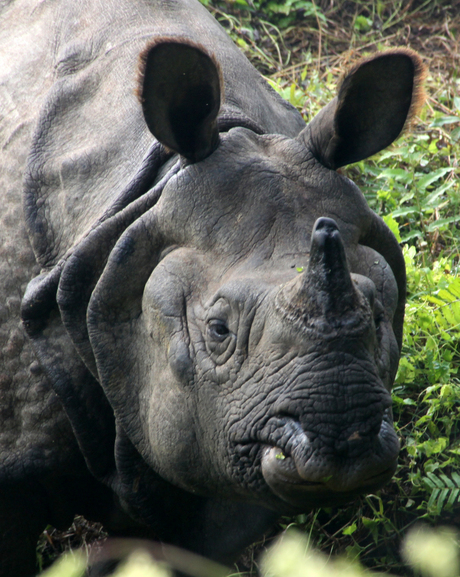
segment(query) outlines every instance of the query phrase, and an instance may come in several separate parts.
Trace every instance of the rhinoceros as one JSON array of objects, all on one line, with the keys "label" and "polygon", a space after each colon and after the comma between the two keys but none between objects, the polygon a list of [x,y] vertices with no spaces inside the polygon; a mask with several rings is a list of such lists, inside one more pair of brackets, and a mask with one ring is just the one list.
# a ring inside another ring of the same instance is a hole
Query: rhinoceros
[{"label": "rhinoceros", "polygon": [[68,526],[76,513],[101,521],[115,534],[154,537],[224,562],[231,559],[274,524],[280,515],[345,503],[360,493],[376,490],[389,480],[395,469],[399,445],[392,423],[390,391],[399,360],[405,297],[405,268],[400,246],[381,218],[371,211],[358,187],[336,169],[369,156],[390,145],[421,106],[424,69],[420,56],[404,47],[377,54],[354,65],[342,78],[336,97],[308,123],[270,88],[205,8],[195,0],[48,0],[15,0],[2,3],[0,18],[1,182],[0,355],[0,574],[22,576],[35,572],[35,541],[46,525]]}]

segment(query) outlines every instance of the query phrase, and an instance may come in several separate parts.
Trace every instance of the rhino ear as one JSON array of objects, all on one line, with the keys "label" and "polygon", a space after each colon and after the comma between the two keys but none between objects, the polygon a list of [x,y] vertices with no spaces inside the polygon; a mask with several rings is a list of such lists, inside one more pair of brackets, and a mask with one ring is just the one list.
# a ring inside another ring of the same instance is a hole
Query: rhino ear
[{"label": "rhino ear", "polygon": [[163,39],[148,47],[141,57],[141,74],[139,94],[146,122],[150,131],[167,148],[176,152],[194,163],[210,155],[217,148],[219,137],[217,118],[223,94],[223,82],[219,64],[203,48],[186,41],[179,41],[175,39]]},{"label": "rhino ear", "polygon": [[333,169],[367,158],[388,146],[396,139],[406,125],[417,114],[424,102],[423,82],[426,74],[425,67],[419,55],[411,50],[400,48],[381,53],[357,63],[344,77],[339,87],[338,94],[311,122],[301,135],[308,147],[323,164]]}]

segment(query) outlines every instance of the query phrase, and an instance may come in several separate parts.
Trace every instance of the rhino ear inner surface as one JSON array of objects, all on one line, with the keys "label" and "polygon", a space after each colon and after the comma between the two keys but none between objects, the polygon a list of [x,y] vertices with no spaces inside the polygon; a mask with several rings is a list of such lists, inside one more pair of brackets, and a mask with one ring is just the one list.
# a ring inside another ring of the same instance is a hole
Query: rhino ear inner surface
[{"label": "rhino ear inner surface", "polygon": [[219,135],[217,124],[217,116],[220,108],[223,83],[220,68],[216,60],[202,48],[189,42],[170,39],[163,39],[148,48],[141,57],[141,74],[139,94],[146,122],[150,131],[164,146],[180,154],[192,162],[196,162],[209,156],[218,145]]},{"label": "rhino ear inner surface", "polygon": [[355,65],[344,77],[340,85],[337,97],[317,115],[303,132],[307,145],[312,148],[315,155],[324,165],[334,169],[366,158],[389,146],[399,135],[405,126],[417,114],[424,102],[423,82],[426,74],[424,65],[419,55],[408,49],[400,48],[378,54]]}]

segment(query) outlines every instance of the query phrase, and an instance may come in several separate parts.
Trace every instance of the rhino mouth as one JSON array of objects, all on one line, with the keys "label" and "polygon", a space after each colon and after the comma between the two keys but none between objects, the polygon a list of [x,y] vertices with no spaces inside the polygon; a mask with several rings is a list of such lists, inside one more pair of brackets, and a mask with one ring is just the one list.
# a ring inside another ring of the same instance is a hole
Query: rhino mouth
[{"label": "rhino mouth", "polygon": [[300,474],[292,456],[287,456],[277,447],[265,447],[261,461],[262,474],[266,483],[274,494],[285,502],[297,508],[302,507],[334,506],[344,504],[360,494],[374,491],[381,487],[391,479],[396,467],[396,463],[377,473],[361,478],[354,483],[344,483],[344,487],[338,487],[333,475],[326,475],[321,480],[309,481]]},{"label": "rhino mouth", "polygon": [[287,455],[278,447],[274,447],[266,446],[263,451],[261,462],[262,473],[267,483],[270,487],[280,484],[297,485],[301,486],[305,491],[324,490],[328,479],[326,478],[322,481],[308,481],[301,477],[296,467],[293,457]]},{"label": "rhino mouth", "polygon": [[392,425],[391,411],[387,409],[383,414],[379,430],[373,435],[360,434],[358,430],[346,435],[346,441],[336,443],[334,450],[321,443],[320,439],[311,440],[298,421],[293,418],[276,419],[278,426],[266,441],[259,440],[260,469],[265,484],[274,496],[297,510],[323,506],[332,506],[344,504],[359,495],[377,490],[390,480],[396,469],[399,443]]}]

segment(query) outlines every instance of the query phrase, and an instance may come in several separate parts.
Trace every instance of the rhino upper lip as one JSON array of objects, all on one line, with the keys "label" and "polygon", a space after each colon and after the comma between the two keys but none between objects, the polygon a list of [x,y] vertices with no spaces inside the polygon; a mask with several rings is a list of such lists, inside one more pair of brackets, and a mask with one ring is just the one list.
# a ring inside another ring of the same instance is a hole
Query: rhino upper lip
[{"label": "rhino upper lip", "polygon": [[263,454],[267,456],[270,451],[276,452],[275,458],[280,460],[280,465],[283,470],[278,471],[278,476],[282,478],[284,482],[296,485],[301,485],[307,487],[321,487],[325,486],[325,482],[312,482],[301,478],[297,471],[293,457],[289,454],[288,454],[279,447],[275,445],[265,445],[263,448]]},{"label": "rhino upper lip", "polygon": [[[289,470],[285,471],[279,471],[279,476],[282,477],[285,482],[295,485],[301,485],[307,487],[327,487],[327,485],[329,478],[325,478],[323,481],[316,481],[314,482],[303,479],[297,472],[293,457],[289,455],[285,455],[281,460],[289,466],[285,468],[287,469],[292,467],[292,476]],[[374,475],[369,476],[362,480],[362,486],[371,485],[378,481],[378,480],[386,477],[393,473],[393,469],[389,466],[388,468]],[[280,447],[266,446],[266,450],[278,449]]]},{"label": "rhino upper lip", "polygon": [[[309,439],[295,416],[289,415],[278,415],[273,417],[277,422],[278,427],[270,434],[261,436],[256,439],[242,439],[237,443],[239,455],[248,455],[255,449],[260,459],[260,463],[273,451],[272,457],[279,460],[279,464],[276,468],[276,476],[280,482],[308,489],[323,489],[328,490],[328,476],[320,480],[310,481],[304,478],[298,469],[293,453],[297,454],[299,447],[304,451],[304,458],[308,458]],[[360,480],[359,487],[371,487],[378,484],[384,479],[391,477],[395,468],[391,466],[385,469]],[[379,436],[391,420],[389,409],[384,411],[381,429]],[[348,437],[347,442],[362,442],[363,436],[356,430]],[[277,429],[281,434],[276,435]]]},{"label": "rhino upper lip", "polygon": [[[329,481],[334,478],[332,476],[326,477],[320,480],[310,481],[304,478],[298,470],[293,457],[285,455],[278,447],[265,446],[262,459],[269,467],[269,474],[267,468],[264,474],[264,478],[272,490],[280,496],[289,495],[292,491],[287,487],[291,486],[293,491],[305,491],[311,495],[328,493],[345,495],[369,490],[388,480],[392,475],[394,471],[394,467],[388,467],[384,470],[361,479],[359,483],[351,489],[343,491],[332,486],[330,486]],[[279,465],[274,467],[268,463],[279,458],[280,460]],[[269,478],[266,477],[268,472]]]}]

